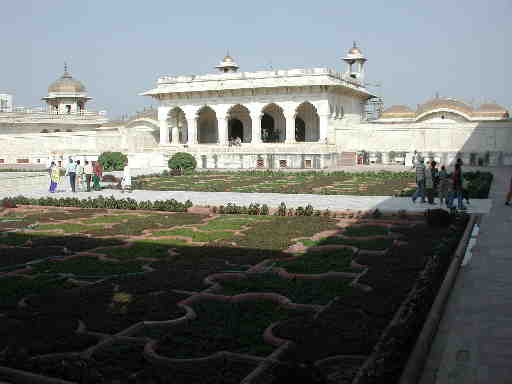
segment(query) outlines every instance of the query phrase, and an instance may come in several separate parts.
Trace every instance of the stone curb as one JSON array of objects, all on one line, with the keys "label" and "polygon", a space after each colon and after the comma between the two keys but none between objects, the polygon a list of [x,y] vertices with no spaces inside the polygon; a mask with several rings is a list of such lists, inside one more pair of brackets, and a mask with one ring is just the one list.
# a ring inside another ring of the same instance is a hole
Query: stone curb
[{"label": "stone curb", "polygon": [[472,214],[470,220],[456,250],[445,277],[416,342],[414,348],[400,377],[399,384],[403,384],[416,383],[423,370],[425,362],[428,356],[430,349],[432,343],[443,315],[445,307],[458,274],[463,258],[464,260],[465,250],[473,228],[477,221],[477,217]]}]

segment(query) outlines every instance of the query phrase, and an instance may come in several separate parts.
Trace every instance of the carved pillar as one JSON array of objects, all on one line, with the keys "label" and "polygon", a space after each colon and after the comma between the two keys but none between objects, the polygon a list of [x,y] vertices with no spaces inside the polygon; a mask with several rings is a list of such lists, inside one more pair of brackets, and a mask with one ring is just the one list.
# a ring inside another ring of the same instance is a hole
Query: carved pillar
[{"label": "carved pillar", "polygon": [[198,118],[199,117],[195,116],[192,118],[187,119],[187,125],[188,129],[187,136],[187,144],[191,145],[192,144],[197,144],[197,122]]},{"label": "carved pillar", "polygon": [[171,131],[172,141],[171,141],[173,145],[177,145],[180,143],[179,140],[179,129],[177,125],[176,125],[172,127]]},{"label": "carved pillar", "polygon": [[328,126],[329,122],[329,114],[322,114],[320,115],[319,116],[319,143],[327,143]]},{"label": "carved pillar", "polygon": [[164,119],[159,121],[160,129],[160,145],[169,145],[169,128],[168,126],[167,119]]},{"label": "carved pillar", "polygon": [[285,143],[290,144],[294,144],[296,143],[295,136],[295,119],[296,115],[295,111],[291,112],[286,112],[285,114],[286,130],[285,139]]},{"label": "carved pillar", "polygon": [[227,116],[225,117],[221,117],[217,118],[218,122],[218,143],[221,145],[227,145],[228,133],[228,121]]},{"label": "carved pillar", "polygon": [[263,116],[261,112],[256,112],[258,113],[251,113],[252,127],[252,136],[251,143],[254,144],[258,144],[262,142],[261,133],[261,120],[262,116]]}]

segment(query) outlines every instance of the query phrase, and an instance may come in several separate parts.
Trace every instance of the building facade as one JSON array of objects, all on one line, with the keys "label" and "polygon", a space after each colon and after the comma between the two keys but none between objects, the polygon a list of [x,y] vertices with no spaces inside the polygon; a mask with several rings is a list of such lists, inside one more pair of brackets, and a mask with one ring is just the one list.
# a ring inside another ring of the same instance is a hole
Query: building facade
[{"label": "building facade", "polygon": [[65,67],[63,75],[51,84],[44,98],[47,108],[41,110],[12,107],[12,102],[0,112],[0,163],[45,163],[56,158],[63,159],[68,156],[95,160],[103,151],[119,151],[127,153],[132,167],[159,170],[166,169],[168,160],[175,152],[188,152],[195,156],[199,168],[264,169],[293,168],[331,169],[360,162],[389,164],[410,162],[414,151],[449,166],[458,156],[471,165],[512,165],[512,121],[507,110],[495,103],[474,107],[455,99],[437,97],[413,109],[403,105],[391,106],[380,113],[380,107],[369,114],[369,108],[380,104],[380,99],[367,89],[365,79],[366,58],[355,43],[342,59],[346,66],[344,71],[321,68],[243,72],[229,54],[215,67],[218,73],[190,76],[161,76],[157,81],[156,87],[140,94],[157,100],[158,107],[140,113],[125,121],[109,122],[104,113],[88,111],[85,106],[90,99],[83,84],[73,78]]}]

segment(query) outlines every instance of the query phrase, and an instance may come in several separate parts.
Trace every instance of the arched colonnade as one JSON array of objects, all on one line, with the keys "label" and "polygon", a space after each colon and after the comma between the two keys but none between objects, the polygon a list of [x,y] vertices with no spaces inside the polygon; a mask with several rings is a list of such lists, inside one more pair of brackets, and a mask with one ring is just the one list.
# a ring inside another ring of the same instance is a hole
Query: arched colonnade
[{"label": "arched colonnade", "polygon": [[310,102],[306,102],[283,105],[279,103],[271,103],[250,108],[242,104],[215,106],[216,105],[193,106],[159,107],[160,145],[177,144],[228,144],[229,140],[239,138],[242,143],[258,144],[263,143],[285,143],[290,144],[304,142],[318,142],[325,143],[327,139],[327,130],[329,114],[319,114],[317,106]]}]

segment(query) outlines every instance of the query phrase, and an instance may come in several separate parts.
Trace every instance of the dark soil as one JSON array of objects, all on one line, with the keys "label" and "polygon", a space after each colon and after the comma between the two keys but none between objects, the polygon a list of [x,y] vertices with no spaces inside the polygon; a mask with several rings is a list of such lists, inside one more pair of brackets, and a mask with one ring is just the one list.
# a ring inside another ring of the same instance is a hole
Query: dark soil
[{"label": "dark soil", "polygon": [[32,356],[51,353],[80,351],[96,343],[98,339],[90,336],[76,333],[78,322],[70,316],[62,316],[56,317],[51,314],[34,313],[19,310],[0,317],[0,349],[9,348],[6,360],[13,359],[21,355]]},{"label": "dark soil", "polygon": [[31,261],[53,256],[60,256],[64,255],[64,251],[63,247],[57,246],[44,246],[46,247],[30,248],[17,247],[9,248],[0,248],[0,268],[5,267],[12,266],[25,263]]}]

